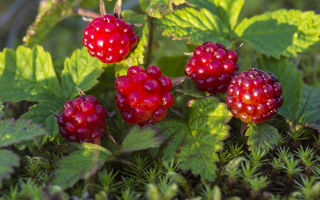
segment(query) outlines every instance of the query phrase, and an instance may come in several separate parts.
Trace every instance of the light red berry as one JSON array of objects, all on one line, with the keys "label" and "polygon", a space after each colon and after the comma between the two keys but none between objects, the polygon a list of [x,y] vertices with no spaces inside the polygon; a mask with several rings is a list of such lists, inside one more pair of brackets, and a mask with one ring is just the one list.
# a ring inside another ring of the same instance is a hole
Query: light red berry
[{"label": "light red berry", "polygon": [[132,66],[127,70],[127,75],[118,77],[116,81],[115,86],[118,91],[115,98],[116,100],[118,109],[120,110],[123,118],[127,123],[144,125],[148,124],[152,124],[165,118],[167,114],[167,109],[173,105],[174,101],[173,97],[170,91],[172,87],[172,82],[170,78],[161,74],[160,68],[156,66],[150,66],[144,70],[138,66]]},{"label": "light red berry", "polygon": [[112,63],[119,62],[125,58],[135,47],[137,43],[138,39],[136,35],[133,30],[132,25],[128,24],[122,20],[111,15],[104,15],[106,16],[96,18],[91,22],[86,27],[83,32],[83,45],[87,47],[90,55],[96,57],[105,63]]},{"label": "light red berry", "polygon": [[217,92],[222,93],[226,91],[229,83],[231,79],[235,76],[239,68],[237,64],[237,55],[235,51],[231,50],[225,49],[224,45],[218,43],[216,44],[209,41],[197,47],[194,51],[193,55],[190,59],[188,64],[185,67],[185,74],[193,80],[197,85],[198,89],[202,91],[206,91],[210,93],[215,93]]},{"label": "light red berry", "polygon": [[264,71],[253,68],[246,72],[242,72],[233,78],[230,83],[227,90],[228,95],[226,99],[226,102],[230,108],[232,113],[235,117],[240,118],[243,122],[247,122],[259,123],[268,120],[277,113],[279,107],[281,107],[283,103],[282,93],[282,89],[280,84],[275,76],[271,73],[264,72]]}]

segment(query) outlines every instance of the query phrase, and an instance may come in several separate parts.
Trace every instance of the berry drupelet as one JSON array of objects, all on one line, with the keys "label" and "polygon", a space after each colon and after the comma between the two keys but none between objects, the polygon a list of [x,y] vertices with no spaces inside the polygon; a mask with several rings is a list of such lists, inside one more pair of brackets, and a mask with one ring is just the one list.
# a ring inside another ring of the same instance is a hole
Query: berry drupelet
[{"label": "berry drupelet", "polygon": [[229,83],[231,79],[235,76],[239,68],[237,64],[237,55],[235,51],[225,49],[224,45],[219,43],[215,44],[209,41],[199,46],[194,50],[193,55],[190,59],[188,64],[185,67],[185,74],[193,80],[197,85],[198,89],[202,91],[206,91],[213,94],[217,92],[222,93],[226,91]]},{"label": "berry drupelet", "polygon": [[231,110],[234,117],[240,118],[244,122],[248,122],[259,123],[268,120],[277,113],[277,109],[282,106],[283,102],[282,93],[282,88],[276,77],[271,73],[264,72],[264,71],[253,68],[246,72],[242,72],[233,78],[231,81],[227,91],[228,95],[226,101]]},{"label": "berry drupelet", "polygon": [[127,70],[127,75],[118,77],[116,81],[115,86],[117,90],[116,97],[117,106],[121,112],[123,118],[127,123],[144,125],[148,124],[152,124],[165,118],[167,114],[167,109],[173,105],[174,100],[172,95],[170,91],[172,87],[172,83],[171,79],[166,76],[161,75],[161,69],[155,66],[150,66],[144,70],[138,66],[132,66]]},{"label": "berry drupelet", "polygon": [[105,120],[106,116],[106,112],[103,106],[101,106],[96,98],[92,96],[82,96],[73,100],[69,100],[65,103],[63,108],[60,113],[58,119],[59,129],[62,136],[68,140],[72,142],[94,142],[100,139],[106,128],[106,124]]},{"label": "berry drupelet", "polygon": [[96,18],[91,22],[87,26],[84,30],[83,35],[83,45],[87,47],[90,55],[96,57],[105,63],[113,63],[118,62],[122,60],[133,50],[137,43],[138,39],[136,35],[133,30],[132,25],[128,24],[122,20],[111,15],[104,15],[106,16]]}]

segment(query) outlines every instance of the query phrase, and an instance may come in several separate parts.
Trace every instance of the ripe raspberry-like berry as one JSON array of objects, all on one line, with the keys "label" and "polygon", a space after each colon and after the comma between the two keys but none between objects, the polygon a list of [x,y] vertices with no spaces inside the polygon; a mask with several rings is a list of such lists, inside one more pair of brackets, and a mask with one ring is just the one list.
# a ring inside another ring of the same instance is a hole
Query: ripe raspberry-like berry
[{"label": "ripe raspberry-like berry", "polygon": [[148,124],[152,124],[165,118],[167,114],[167,109],[173,105],[174,100],[172,95],[170,91],[172,87],[172,81],[167,76],[161,75],[161,69],[155,66],[150,66],[144,70],[138,66],[132,66],[127,70],[127,75],[118,77],[116,81],[115,86],[118,91],[115,98],[117,103],[117,106],[121,112],[123,118],[127,123],[144,125]]},{"label": "ripe raspberry-like berry", "polygon": [[217,92],[222,93],[226,91],[229,83],[231,79],[235,76],[239,68],[237,64],[237,55],[235,51],[225,49],[224,45],[219,43],[215,44],[209,41],[199,46],[194,50],[193,57],[190,58],[189,63],[185,67],[185,74],[193,80],[197,85],[198,89],[202,91],[206,91],[210,93],[215,93]]},{"label": "ripe raspberry-like berry", "polygon": [[83,35],[83,45],[87,47],[90,55],[96,57],[105,63],[113,63],[118,62],[122,60],[133,50],[137,43],[138,39],[136,35],[133,30],[132,25],[128,24],[122,20],[111,15],[104,15],[106,16],[96,18],[91,22],[87,26],[84,30]]},{"label": "ripe raspberry-like berry", "polygon": [[106,124],[105,120],[106,112],[103,106],[101,106],[96,98],[92,96],[82,96],[73,100],[68,100],[65,104],[59,115],[58,120],[59,129],[62,136],[72,142],[93,142],[97,139],[99,139],[105,131]]},{"label": "ripe raspberry-like berry", "polygon": [[283,102],[282,93],[282,88],[276,77],[271,73],[264,72],[264,71],[253,68],[246,72],[242,72],[233,78],[230,83],[227,90],[228,95],[226,101],[231,110],[234,117],[240,118],[244,122],[250,122],[259,123],[268,120],[277,113],[277,109],[282,106]]}]

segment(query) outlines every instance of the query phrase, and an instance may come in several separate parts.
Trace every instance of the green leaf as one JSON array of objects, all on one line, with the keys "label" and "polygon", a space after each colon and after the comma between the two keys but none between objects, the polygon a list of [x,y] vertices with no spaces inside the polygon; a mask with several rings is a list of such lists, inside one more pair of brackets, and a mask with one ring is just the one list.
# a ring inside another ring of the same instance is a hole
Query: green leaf
[{"label": "green leaf", "polygon": [[245,135],[248,136],[248,141],[249,149],[252,150],[256,150],[260,149],[263,150],[267,150],[271,149],[276,145],[277,145],[279,141],[281,138],[279,134],[277,129],[270,125],[266,123],[261,123],[259,124],[249,124],[249,126],[247,130],[246,131]]},{"label": "green leaf", "polygon": [[[52,123],[54,119],[50,111],[57,111],[57,109],[63,105],[64,101],[62,94],[62,90],[52,64],[52,60],[50,54],[41,47],[37,46],[31,49],[23,46],[19,46],[16,51],[9,49],[4,49],[4,51],[0,53],[0,95],[3,101],[7,101],[16,102],[24,100],[38,102],[41,104],[32,107],[30,112],[26,113],[23,117],[33,119],[34,122],[43,123],[48,131],[53,132],[56,123]],[[40,111],[35,108],[37,107],[41,108]],[[30,117],[38,114],[38,117]]]},{"label": "green leaf", "polygon": [[315,88],[307,85],[304,85],[302,90],[301,103],[299,113],[299,122],[301,122],[306,125],[318,130],[320,133],[320,114],[319,116],[320,110],[320,90],[319,88]]},{"label": "green leaf", "polygon": [[272,56],[278,58],[282,55],[285,50],[293,43],[293,39],[294,35],[297,30],[297,27],[287,24],[279,24],[276,20],[263,16],[255,16],[249,19],[245,19],[239,24],[235,30],[235,32],[237,35],[237,39],[245,41],[249,43],[258,51],[268,56]]},{"label": "green leaf", "polygon": [[219,0],[215,0],[215,4],[217,7],[218,13],[220,17],[230,29],[230,31],[234,29],[234,28],[237,24],[239,16],[239,15],[244,4],[244,0],[222,0],[224,1]]},{"label": "green leaf", "polygon": [[186,0],[194,7],[199,9],[204,8],[209,10],[214,14],[220,17],[220,18],[225,24],[229,29],[231,32],[237,23],[239,15],[242,8],[244,4],[244,0],[222,0],[224,1],[218,0]]},{"label": "green leaf", "polygon": [[57,166],[58,164],[58,168],[53,175],[54,179],[52,183],[53,185],[57,185],[64,189],[73,186],[78,180],[83,179],[87,179],[97,171],[105,162],[113,159],[112,153],[108,150],[98,145],[87,143],[78,144],[78,146],[80,149],[73,152],[68,156],[63,157],[62,159],[58,161]]},{"label": "green leaf", "polygon": [[37,124],[32,123],[31,121],[19,119],[20,120],[15,120],[7,119],[9,120],[4,120],[0,121],[0,147],[3,147],[19,143],[23,141],[31,140],[38,136],[41,136],[47,134],[46,130],[42,128]]},{"label": "green leaf", "polygon": [[212,14],[217,15],[219,15],[217,7],[215,3],[215,0],[187,0],[187,2],[191,4],[192,7],[200,9],[204,8],[209,10]]},{"label": "green leaf", "polygon": [[153,1],[147,0],[140,0],[140,4],[141,8],[147,12],[149,16],[156,18],[160,18],[169,13],[173,11],[173,5],[179,5],[185,3],[185,0],[151,0]]},{"label": "green leaf", "polygon": [[43,48],[38,46],[32,49],[21,46],[19,46],[16,51],[16,52],[10,49],[4,49],[4,51],[0,53],[0,95],[3,101],[10,101],[17,102],[22,100],[35,101],[41,101],[54,98],[62,100],[62,91],[55,73],[50,54],[45,52]]},{"label": "green leaf", "polygon": [[85,91],[90,89],[99,82],[97,80],[103,71],[102,69],[103,63],[96,58],[89,55],[87,48],[84,48],[74,51],[70,58],[65,59],[64,69],[62,70],[61,79],[63,94],[66,99],[72,99],[78,95],[76,87],[78,87]]},{"label": "green leaf", "polygon": [[0,185],[2,184],[3,180],[9,178],[10,174],[11,174],[14,172],[13,168],[19,166],[19,157],[11,151],[7,150],[0,149],[0,164],[1,162],[0,169]]},{"label": "green leaf", "polygon": [[193,8],[186,8],[181,10],[177,10],[154,22],[163,30],[163,35],[167,36],[171,36],[175,39],[186,39],[190,42],[195,44],[202,43],[206,41],[220,42],[226,45],[230,44],[228,37],[229,32],[228,28],[218,16],[213,14],[209,10],[202,8],[204,9],[197,10]]},{"label": "green leaf", "polygon": [[55,72],[50,54],[38,45],[31,49],[23,46],[19,46],[16,51],[5,49],[0,54],[0,95],[3,101],[18,102],[24,100],[40,103],[29,108],[29,112],[25,113],[22,118],[32,119],[33,122],[42,123],[46,129],[50,132],[52,137],[58,132],[56,120],[53,116],[51,112],[59,113],[65,101],[76,96],[75,85],[85,91],[93,87],[97,83],[96,79],[102,74],[101,62],[95,58],[90,57],[85,49],[75,51],[71,58],[66,60],[62,75],[62,87]]},{"label": "green leaf", "polygon": [[214,180],[215,176],[216,163],[217,157],[216,152],[222,150],[223,145],[222,141],[227,137],[229,128],[226,124],[230,119],[231,115],[224,103],[220,103],[216,98],[209,97],[204,99],[192,100],[188,103],[190,108],[187,121],[173,120],[165,120],[155,125],[160,128],[160,133],[166,141],[163,147],[164,156],[167,158],[172,158],[175,154],[180,166],[184,170],[191,170],[194,175],[200,174],[204,178],[210,180]]},{"label": "green leaf", "polygon": [[302,78],[302,74],[299,72],[294,63],[291,62],[284,58],[282,58],[279,60],[272,58],[263,57],[259,60],[260,68],[265,71],[273,73],[279,80],[282,87],[282,96],[284,100],[283,106],[279,109],[279,113],[290,119],[291,121],[296,122],[298,119],[298,113],[303,83]]},{"label": "green leaf", "polygon": [[133,151],[137,151],[146,149],[159,147],[162,142],[162,138],[158,135],[158,130],[150,126],[148,126],[141,128],[138,126],[134,126],[129,132],[128,134],[122,143],[120,149],[120,151],[129,152]]},{"label": "green leaf", "polygon": [[46,37],[51,31],[58,22],[74,14],[73,11],[73,7],[79,4],[82,1],[76,0],[57,0],[49,4],[49,8],[45,11],[44,12],[42,6],[38,9],[42,11],[37,15],[36,19],[33,24],[29,27],[25,36],[23,40],[27,46],[31,47],[42,43]]},{"label": "green leaf", "polygon": [[265,13],[261,15],[255,16],[249,19],[244,19],[237,27],[235,31],[239,38],[248,42],[252,45],[259,51],[267,55],[278,58],[282,55],[295,57],[297,53],[305,51],[309,47],[319,41],[320,31],[319,27],[320,25],[320,16],[315,14],[313,11],[304,12],[297,10],[277,10],[279,11]]}]

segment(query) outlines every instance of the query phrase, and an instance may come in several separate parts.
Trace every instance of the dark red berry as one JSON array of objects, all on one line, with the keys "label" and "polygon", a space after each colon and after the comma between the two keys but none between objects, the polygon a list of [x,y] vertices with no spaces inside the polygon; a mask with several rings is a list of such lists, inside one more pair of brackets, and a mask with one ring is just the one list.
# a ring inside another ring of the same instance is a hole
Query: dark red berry
[{"label": "dark red berry", "polygon": [[131,25],[126,23],[122,20],[111,15],[104,15],[106,16],[96,18],[91,22],[87,26],[84,30],[83,35],[83,45],[87,47],[90,55],[96,57],[105,63],[112,63],[119,62],[125,58],[135,47],[138,40],[136,34],[134,33]]},{"label": "dark red berry", "polygon": [[242,72],[236,76],[232,79],[228,88],[228,95],[226,101],[231,110],[231,112],[235,117],[239,118],[244,122],[248,122],[259,123],[267,120],[271,117],[277,113],[277,109],[282,106],[283,100],[281,96],[282,92],[281,86],[277,78],[273,74],[269,73],[254,68],[246,72]]},{"label": "dark red berry", "polygon": [[170,91],[172,87],[172,82],[170,78],[161,74],[160,68],[155,66],[150,66],[144,70],[138,66],[133,66],[128,69],[126,76],[122,76],[118,77],[116,81],[115,86],[118,91],[115,98],[117,103],[117,106],[121,112],[123,118],[127,123],[134,124],[139,124],[142,126],[148,124],[152,124],[165,118],[167,113],[167,109],[173,105],[174,101],[173,97]]},{"label": "dark red berry", "polygon": [[215,93],[217,92],[222,93],[226,91],[230,81],[235,75],[239,68],[237,64],[237,55],[235,51],[225,49],[224,45],[219,43],[215,44],[209,41],[195,48],[193,56],[190,58],[189,62],[185,67],[185,74],[197,83],[198,89],[202,91],[206,91],[210,93]]},{"label": "dark red berry", "polygon": [[[105,131],[106,125],[105,119],[106,115],[105,109],[101,106],[96,98],[92,96],[82,96],[71,101],[71,100],[67,101],[62,109],[58,118],[59,129],[62,136],[72,142],[95,142],[96,139],[100,139],[102,135]],[[118,97],[120,106],[124,109],[127,105],[123,98]]]}]

